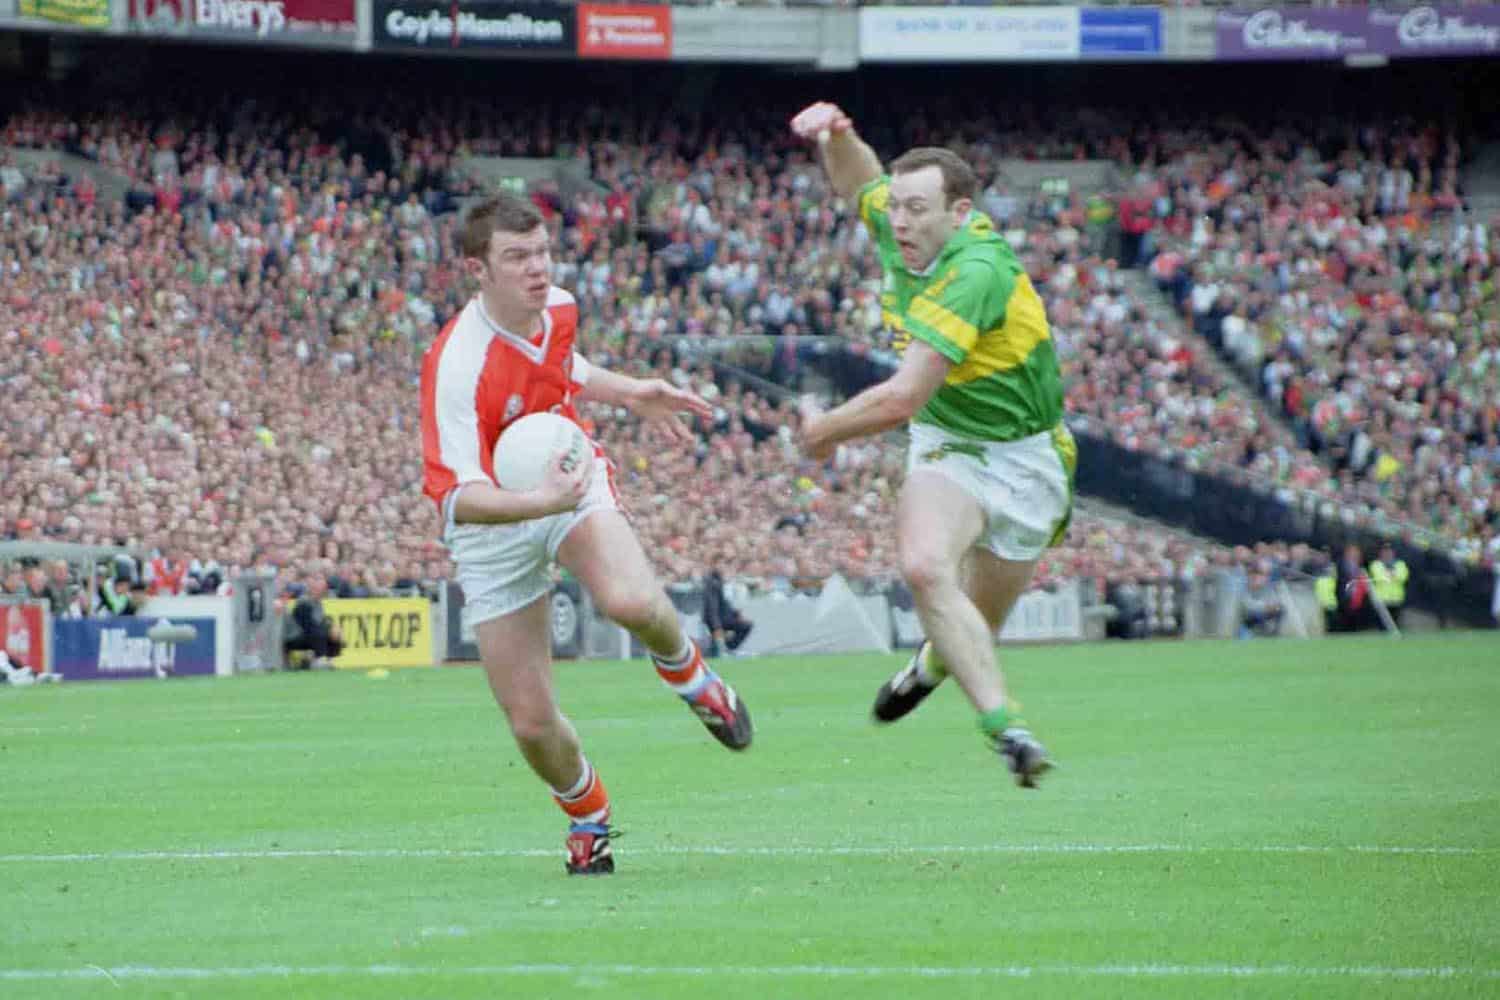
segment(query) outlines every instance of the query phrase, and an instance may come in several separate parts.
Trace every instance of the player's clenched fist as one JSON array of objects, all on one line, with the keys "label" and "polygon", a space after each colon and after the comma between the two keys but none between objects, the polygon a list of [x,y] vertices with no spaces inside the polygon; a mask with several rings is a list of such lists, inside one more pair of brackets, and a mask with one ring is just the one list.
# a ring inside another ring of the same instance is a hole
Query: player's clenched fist
[{"label": "player's clenched fist", "polygon": [[830,134],[849,130],[852,126],[852,121],[837,105],[830,102],[817,102],[800,111],[791,121],[791,127],[794,133],[805,140],[824,140]]}]

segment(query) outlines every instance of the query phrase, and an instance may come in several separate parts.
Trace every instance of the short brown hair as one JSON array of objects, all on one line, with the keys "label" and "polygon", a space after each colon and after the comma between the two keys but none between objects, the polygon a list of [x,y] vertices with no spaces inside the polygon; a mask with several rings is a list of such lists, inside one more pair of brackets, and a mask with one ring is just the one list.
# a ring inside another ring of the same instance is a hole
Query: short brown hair
[{"label": "short brown hair", "polygon": [[947,148],[930,146],[913,148],[904,153],[891,163],[889,168],[892,175],[914,172],[929,167],[937,167],[942,174],[944,195],[948,206],[961,199],[974,200],[978,190],[977,178],[973,170],[962,157]]},{"label": "short brown hair", "polygon": [[526,197],[507,191],[501,191],[471,208],[465,217],[460,234],[460,248],[463,256],[484,259],[488,254],[492,235],[496,232],[525,234],[532,231],[544,221],[538,208]]}]

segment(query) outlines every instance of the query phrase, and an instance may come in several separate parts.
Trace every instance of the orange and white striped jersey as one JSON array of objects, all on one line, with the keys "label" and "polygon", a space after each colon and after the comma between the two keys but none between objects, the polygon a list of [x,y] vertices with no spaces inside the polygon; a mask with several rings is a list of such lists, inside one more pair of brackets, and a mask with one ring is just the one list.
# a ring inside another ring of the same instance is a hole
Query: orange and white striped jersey
[{"label": "orange and white striped jersey", "polygon": [[572,399],[588,380],[589,363],[574,351],[578,311],[573,295],[554,285],[549,291],[541,331],[528,338],[505,329],[488,316],[477,294],[444,328],[425,354],[421,377],[421,394],[425,492],[448,518],[448,504],[457,486],[471,482],[484,482],[502,486],[494,479],[493,450],[505,427],[525,414],[550,411],[578,421]]}]

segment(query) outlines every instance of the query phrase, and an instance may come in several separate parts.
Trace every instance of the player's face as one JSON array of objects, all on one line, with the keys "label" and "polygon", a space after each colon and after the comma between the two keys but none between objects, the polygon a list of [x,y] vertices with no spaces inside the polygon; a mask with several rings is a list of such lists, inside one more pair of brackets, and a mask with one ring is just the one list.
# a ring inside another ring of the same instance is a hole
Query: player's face
[{"label": "player's face", "polygon": [[489,255],[480,281],[500,306],[508,310],[541,310],[546,307],[551,271],[550,240],[545,227],[539,226],[527,233],[496,232],[492,235]]},{"label": "player's face", "polygon": [[928,166],[917,170],[893,175],[890,185],[889,217],[904,263],[909,270],[922,271],[928,267],[969,213],[972,203],[967,199],[960,199],[948,205],[943,189],[943,175],[937,166]]}]

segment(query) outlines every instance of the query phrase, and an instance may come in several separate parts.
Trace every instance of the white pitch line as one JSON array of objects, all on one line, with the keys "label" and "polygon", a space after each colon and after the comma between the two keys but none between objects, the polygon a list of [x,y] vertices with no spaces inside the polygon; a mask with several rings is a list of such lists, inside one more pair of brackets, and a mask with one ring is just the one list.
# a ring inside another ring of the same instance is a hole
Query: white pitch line
[{"label": "white pitch line", "polygon": [[98,966],[44,969],[0,969],[0,981],[119,980],[192,980],[309,977],[524,977],[531,976],[648,977],[879,978],[960,979],[1054,977],[1113,978],[1318,978],[1427,980],[1434,979],[1500,979],[1500,969],[1447,966],[1416,967],[1347,965],[1323,966],[1220,964],[1042,964],[1026,965],[974,966],[858,966],[828,965],[752,966],[662,966],[619,964],[526,964],[467,966],[391,964],[286,966],[272,965],[218,967]]},{"label": "white pitch line", "polygon": [[[1061,855],[1198,854],[1242,853],[1261,854],[1345,854],[1465,856],[1500,854],[1500,847],[1365,845],[1276,845],[1212,846],[1177,844],[1054,844],[795,846],[774,847],[693,845],[628,847],[627,853],[637,856],[692,855],[734,857],[813,857],[971,854]],[[561,848],[427,849],[419,848],[316,848],[308,849],[190,849],[101,852],[0,854],[0,864],[101,862],[326,859],[487,859],[550,857],[561,853]]]}]

